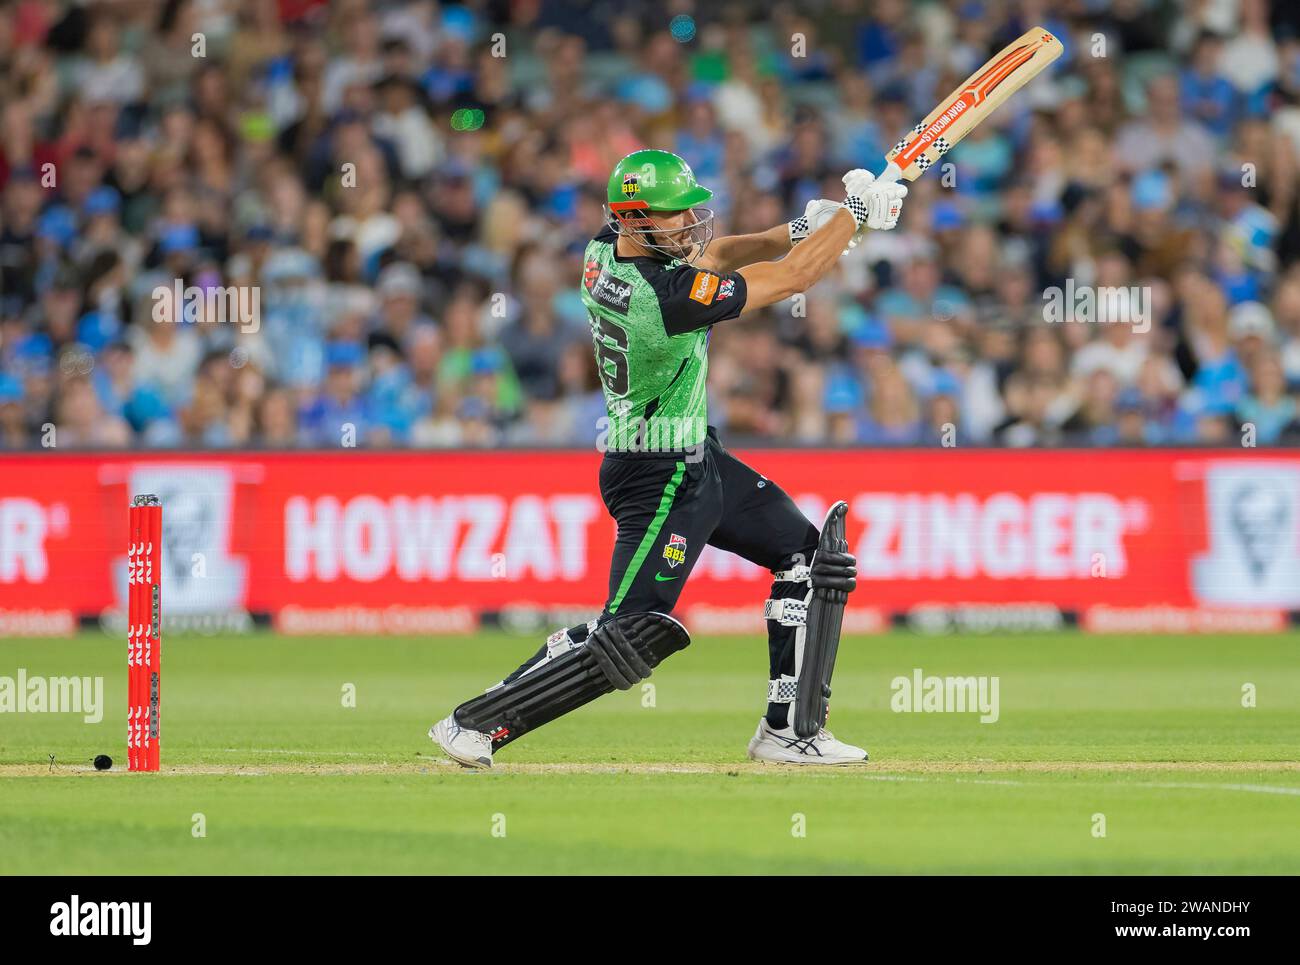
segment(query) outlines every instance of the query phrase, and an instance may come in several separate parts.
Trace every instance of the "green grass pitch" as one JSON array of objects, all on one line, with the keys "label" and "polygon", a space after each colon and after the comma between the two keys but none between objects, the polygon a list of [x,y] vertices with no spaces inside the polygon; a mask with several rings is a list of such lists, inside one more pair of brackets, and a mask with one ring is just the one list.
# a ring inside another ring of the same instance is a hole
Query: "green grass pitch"
[{"label": "green grass pitch", "polygon": [[[0,675],[104,676],[106,712],[98,725],[71,714],[0,713],[0,873],[813,873],[1300,873],[1300,635],[1103,637],[1078,634],[928,637],[898,632],[844,641],[829,726],[841,737],[869,747],[872,763],[850,769],[764,767],[746,762],[745,747],[763,707],[767,648],[760,638],[700,638],[656,671],[653,690],[613,694],[505,749],[494,772],[465,772],[446,763],[424,735],[432,721],[518,664],[536,641],[487,633],[467,638],[320,638],[170,636],[164,644],[162,774],[124,774],[125,644],[99,633],[68,641],[0,640]],[[890,681],[919,667],[927,674],[999,677],[1000,720],[982,725],[977,714],[892,712]],[[89,768],[98,752],[114,756],[110,773]],[[1255,687],[1257,707],[1242,706],[1246,684]]]}]

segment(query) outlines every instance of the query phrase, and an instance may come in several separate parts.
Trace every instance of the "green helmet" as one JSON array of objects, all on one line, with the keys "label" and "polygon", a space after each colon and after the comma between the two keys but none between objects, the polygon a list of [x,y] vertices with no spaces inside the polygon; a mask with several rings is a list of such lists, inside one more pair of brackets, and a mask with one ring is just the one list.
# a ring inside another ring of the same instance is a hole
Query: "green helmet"
[{"label": "green helmet", "polygon": [[666,151],[648,149],[635,152],[624,157],[615,167],[609,180],[607,200],[611,203],[640,201],[653,211],[680,211],[700,205],[712,198],[712,191],[698,184],[690,167],[680,156]]},{"label": "green helmet", "polygon": [[619,233],[633,238],[644,247],[670,258],[680,258],[689,262],[699,257],[712,239],[713,212],[705,207],[693,222],[668,230],[651,220],[650,214],[691,210],[712,198],[713,192],[698,184],[689,165],[678,155],[663,150],[641,150],[625,156],[615,167],[608,182],[607,209],[612,222]]}]

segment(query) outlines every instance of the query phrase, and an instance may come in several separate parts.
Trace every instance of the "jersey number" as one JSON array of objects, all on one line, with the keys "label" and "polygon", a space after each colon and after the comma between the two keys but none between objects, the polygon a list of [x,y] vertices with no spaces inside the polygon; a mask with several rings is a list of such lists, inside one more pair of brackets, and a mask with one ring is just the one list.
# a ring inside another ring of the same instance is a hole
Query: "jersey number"
[{"label": "jersey number", "polygon": [[594,313],[590,313],[596,354],[601,378],[607,393],[614,397],[622,397],[627,394],[629,387],[628,364],[627,356],[628,338],[626,331],[616,324]]}]

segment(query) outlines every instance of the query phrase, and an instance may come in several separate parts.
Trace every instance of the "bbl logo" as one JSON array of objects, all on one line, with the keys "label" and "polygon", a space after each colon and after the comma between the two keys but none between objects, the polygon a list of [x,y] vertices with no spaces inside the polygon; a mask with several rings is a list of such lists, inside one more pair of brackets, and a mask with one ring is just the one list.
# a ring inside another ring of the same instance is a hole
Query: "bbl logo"
[{"label": "bbl logo", "polygon": [[668,563],[670,567],[674,568],[685,562],[687,543],[686,539],[676,534],[672,534],[663,551],[663,557]]},{"label": "bbl logo", "polygon": [[638,175],[634,173],[630,173],[625,175],[622,186],[622,193],[629,198],[634,198],[639,192],[640,188]]}]

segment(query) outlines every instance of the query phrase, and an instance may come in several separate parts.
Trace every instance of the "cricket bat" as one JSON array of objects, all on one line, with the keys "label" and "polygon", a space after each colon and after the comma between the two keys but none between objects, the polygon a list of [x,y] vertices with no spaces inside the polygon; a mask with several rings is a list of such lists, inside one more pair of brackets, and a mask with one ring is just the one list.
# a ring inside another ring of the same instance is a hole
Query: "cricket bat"
[{"label": "cricket bat", "polygon": [[913,181],[1008,98],[1060,56],[1064,49],[1059,39],[1042,27],[1034,27],[1002,50],[962,83],[886,155],[887,165],[877,182]]}]

